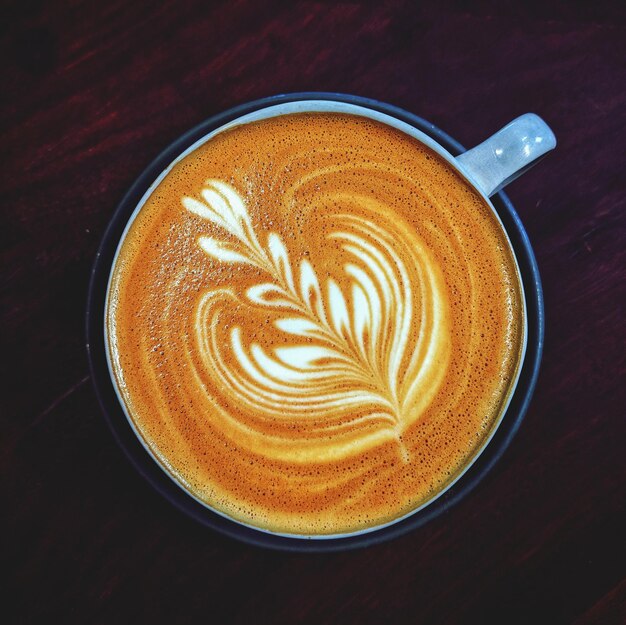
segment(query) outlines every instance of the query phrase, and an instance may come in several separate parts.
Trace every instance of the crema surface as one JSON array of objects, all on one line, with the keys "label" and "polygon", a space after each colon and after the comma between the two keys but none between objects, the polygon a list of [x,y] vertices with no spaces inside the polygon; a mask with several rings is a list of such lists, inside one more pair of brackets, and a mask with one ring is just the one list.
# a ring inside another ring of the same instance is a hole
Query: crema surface
[{"label": "crema surface", "polygon": [[276,532],[309,535],[349,533],[392,521],[433,498],[475,457],[496,426],[518,370],[524,332],[520,281],[506,237],[488,205],[445,161],[418,141],[374,120],[347,114],[291,114],[237,127],[217,135],[177,164],[150,195],[128,231],[113,269],[107,305],[108,343],[112,370],[128,415],[140,437],[169,474],[202,502],[234,519]]}]

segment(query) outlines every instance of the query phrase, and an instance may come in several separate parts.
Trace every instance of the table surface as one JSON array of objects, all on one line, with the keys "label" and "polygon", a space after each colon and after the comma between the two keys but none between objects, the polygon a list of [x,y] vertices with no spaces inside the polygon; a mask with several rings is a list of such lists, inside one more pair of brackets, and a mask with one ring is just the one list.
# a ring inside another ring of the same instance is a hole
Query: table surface
[{"label": "table surface", "polygon": [[[625,391],[626,131],[626,9],[618,2],[434,2],[200,2],[174,3],[11,0],[0,8],[0,47],[1,261],[2,434],[1,438],[2,558],[10,577],[2,605],[11,622],[112,623],[128,622],[305,623],[617,623],[626,621]],[[298,90],[341,91],[391,102],[428,119],[468,146],[477,143],[515,116],[531,110],[543,116],[558,135],[558,149],[507,190],[525,224],[536,252],[545,288],[547,336],[540,380],[525,422],[507,453],[471,496],[433,522],[395,541],[355,552],[309,555],[268,552],[221,537],[179,514],[138,476],[119,450],[102,417],[88,374],[83,329],[88,276],[99,241],[119,199],[145,166],[177,136],[209,116],[249,99]]]}]

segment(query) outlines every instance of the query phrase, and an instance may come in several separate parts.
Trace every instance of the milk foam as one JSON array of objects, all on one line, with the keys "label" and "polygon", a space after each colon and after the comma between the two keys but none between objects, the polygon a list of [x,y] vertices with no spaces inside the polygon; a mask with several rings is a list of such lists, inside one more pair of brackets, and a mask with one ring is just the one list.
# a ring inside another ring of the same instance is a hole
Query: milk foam
[{"label": "milk foam", "polygon": [[235,127],[214,137],[175,164],[152,191],[129,228],[113,269],[107,304],[107,323],[111,368],[130,421],[143,442],[166,472],[199,501],[238,521],[280,533],[320,536],[366,530],[400,518],[441,493],[478,453],[497,425],[518,369],[523,327],[520,284],[507,240],[489,206],[439,157],[418,141],[384,124],[346,114],[294,114]]}]

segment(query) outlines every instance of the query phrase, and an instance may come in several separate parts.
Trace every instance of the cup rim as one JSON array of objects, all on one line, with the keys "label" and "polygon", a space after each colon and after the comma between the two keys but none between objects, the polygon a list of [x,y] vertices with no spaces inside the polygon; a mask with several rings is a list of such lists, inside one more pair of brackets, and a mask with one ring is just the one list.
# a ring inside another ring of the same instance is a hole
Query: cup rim
[{"label": "cup rim", "polygon": [[123,396],[115,373],[106,319],[102,327],[106,337],[105,350],[110,376],[120,404],[131,427],[147,452],[166,474],[191,497],[216,514],[258,531],[285,537],[315,540],[343,539],[375,531],[397,523],[417,513],[445,494],[472,466],[488,446],[500,425],[516,388],[526,351],[527,339],[526,303],[523,288],[523,279],[508,234],[489,198],[457,159],[442,146],[420,130],[388,115],[350,103],[314,99],[282,103],[253,111],[216,128],[204,135],[181,153],[160,173],[143,195],[128,219],[114,255],[104,302],[109,301],[116,263],[132,225],[149,199],[177,164],[217,136],[231,129],[259,121],[295,114],[313,112],[339,113],[366,117],[393,128],[416,139],[440,156],[483,197],[504,232],[504,236],[513,256],[513,261],[522,287],[521,310],[523,321],[523,337],[513,380],[503,398],[502,406],[487,436],[483,438],[472,456],[447,484],[427,500],[397,518],[369,527],[337,534],[300,534],[270,530],[233,517],[209,504],[182,483],[181,479],[158,456],[139,429]]},{"label": "cup rim", "polygon": [[526,232],[508,197],[502,191],[489,199],[507,234],[519,268],[526,306],[526,351],[520,364],[517,384],[492,436],[461,476],[438,497],[404,518],[363,533],[327,537],[322,541],[314,537],[276,534],[239,523],[202,504],[170,477],[142,444],[125,413],[109,372],[104,327],[106,297],[110,272],[119,244],[139,202],[160,175],[184,152],[206,135],[243,116],[275,105],[312,100],[347,103],[388,115],[409,125],[428,136],[453,157],[465,150],[460,144],[436,126],[409,112],[392,105],[354,95],[322,92],[301,92],[274,96],[241,104],[209,118],[178,138],[156,157],[132,185],[115,210],[103,237],[91,271],[86,314],[86,345],[92,381],[104,416],[117,442],[138,472],[168,501],[197,521],[228,536],[258,546],[291,551],[334,551],[366,546],[394,538],[420,526],[440,515],[467,495],[491,469],[507,448],[520,426],[529,403],[536,383],[544,340],[544,316],[542,288],[537,264]]}]

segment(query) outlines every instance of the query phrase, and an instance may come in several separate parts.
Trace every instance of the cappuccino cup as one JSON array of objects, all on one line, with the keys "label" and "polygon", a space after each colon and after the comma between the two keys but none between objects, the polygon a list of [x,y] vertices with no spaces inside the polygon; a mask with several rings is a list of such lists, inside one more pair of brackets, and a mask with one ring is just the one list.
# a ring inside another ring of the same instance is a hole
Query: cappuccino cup
[{"label": "cappuccino cup", "polygon": [[500,189],[557,145],[553,133],[537,115],[523,114],[469,152],[424,120],[389,105],[339,94],[295,94],[253,102],[213,118],[180,139],[155,161],[124,198],[107,231],[92,274],[87,322],[90,363],[99,398],[116,437],[139,471],[176,506],[212,528],[246,541],[284,549],[329,550],[364,545],[402,533],[435,517],[470,490],[501,454],[519,426],[534,387],[543,343],[543,308],[539,276],[530,244],[516,213]]}]

